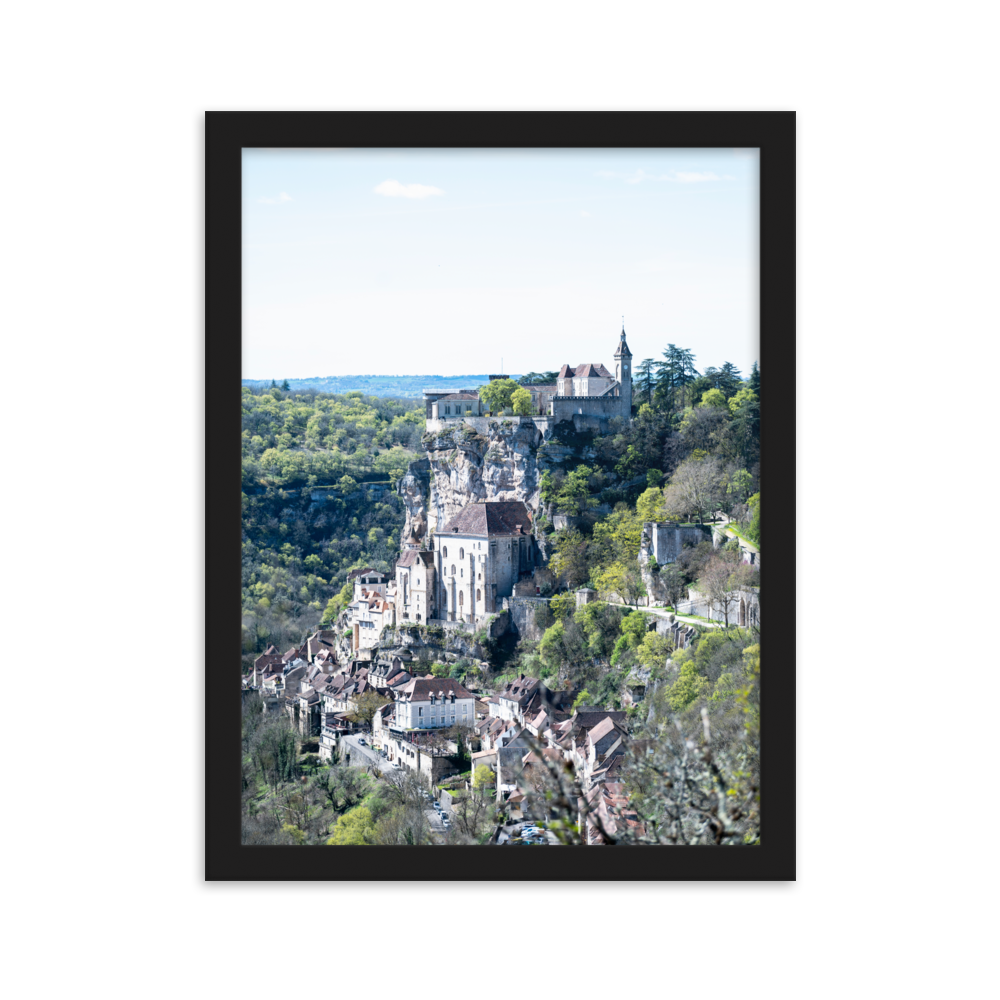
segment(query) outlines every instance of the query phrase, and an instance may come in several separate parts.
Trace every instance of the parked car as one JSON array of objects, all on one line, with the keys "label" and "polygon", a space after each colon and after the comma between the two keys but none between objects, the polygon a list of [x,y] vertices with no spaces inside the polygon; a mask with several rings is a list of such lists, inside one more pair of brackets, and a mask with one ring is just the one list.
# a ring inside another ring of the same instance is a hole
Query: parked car
[{"label": "parked car", "polygon": [[367,745],[366,741],[363,737],[359,737],[357,742],[361,745]]}]

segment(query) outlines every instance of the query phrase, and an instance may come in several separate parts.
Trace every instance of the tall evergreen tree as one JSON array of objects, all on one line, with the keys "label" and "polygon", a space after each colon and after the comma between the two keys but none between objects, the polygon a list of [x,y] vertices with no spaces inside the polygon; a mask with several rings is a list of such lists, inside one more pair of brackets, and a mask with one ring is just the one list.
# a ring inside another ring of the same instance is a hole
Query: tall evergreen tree
[{"label": "tall evergreen tree", "polygon": [[758,363],[755,361],[752,367],[748,382],[750,388],[752,389],[759,399],[760,397],[760,375]]},{"label": "tall evergreen tree", "polygon": [[739,370],[736,365],[730,362],[725,362],[719,371],[717,377],[717,387],[723,392],[727,399],[735,395],[742,386],[742,379]]},{"label": "tall evergreen tree", "polygon": [[658,363],[658,374],[656,392],[664,401],[668,410],[674,412],[684,406],[684,392],[677,393],[700,376],[695,368],[693,350],[680,348],[671,343],[663,354],[665,360]]},{"label": "tall evergreen tree", "polygon": [[636,368],[636,389],[638,398],[644,396],[647,403],[652,405],[652,401],[656,378],[654,370],[657,364],[654,359],[650,358],[642,361]]},{"label": "tall evergreen tree", "polygon": [[287,378],[282,381],[281,387],[281,391],[290,391],[290,385]]}]

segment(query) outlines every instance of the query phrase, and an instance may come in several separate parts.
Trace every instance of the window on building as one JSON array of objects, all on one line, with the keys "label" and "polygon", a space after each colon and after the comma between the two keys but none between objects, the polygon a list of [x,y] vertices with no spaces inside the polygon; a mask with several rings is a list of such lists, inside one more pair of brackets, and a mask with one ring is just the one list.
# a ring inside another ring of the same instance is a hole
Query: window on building
[{"label": "window on building", "polygon": [[447,546],[443,546],[442,549],[442,557],[447,558],[448,553]]},{"label": "window on building", "polygon": [[422,716],[423,712],[423,708],[419,706],[418,711],[418,716]]},{"label": "window on building", "polygon": [[481,600],[481,593],[480,589],[477,588],[476,593],[476,600],[479,601]]},{"label": "window on building", "polygon": [[460,548],[459,557],[460,561],[464,559],[464,548]]}]

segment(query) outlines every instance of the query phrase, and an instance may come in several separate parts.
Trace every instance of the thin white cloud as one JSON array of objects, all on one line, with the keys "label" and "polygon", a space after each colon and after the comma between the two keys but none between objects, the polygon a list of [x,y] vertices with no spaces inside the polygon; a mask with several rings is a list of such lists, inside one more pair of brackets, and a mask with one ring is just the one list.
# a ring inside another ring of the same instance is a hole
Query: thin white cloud
[{"label": "thin white cloud", "polygon": [[402,184],[395,180],[387,180],[374,187],[374,193],[389,197],[400,197],[416,199],[420,199],[432,196],[443,195],[444,191],[436,187],[414,183],[410,184]]},{"label": "thin white cloud", "polygon": [[634,173],[630,174],[608,171],[597,171],[597,177],[621,179],[630,184],[637,184],[645,180],[681,183],[695,183],[736,179],[728,175],[718,175],[712,172],[695,172],[673,171],[666,174],[656,175],[648,173],[641,169],[637,169]]},{"label": "thin white cloud", "polygon": [[588,212],[584,210],[580,210],[580,216],[586,218],[591,216],[591,213]]},{"label": "thin white cloud", "polygon": [[257,199],[258,203],[271,205],[289,202],[293,199],[285,192],[280,192],[276,198],[266,198],[264,197]]}]

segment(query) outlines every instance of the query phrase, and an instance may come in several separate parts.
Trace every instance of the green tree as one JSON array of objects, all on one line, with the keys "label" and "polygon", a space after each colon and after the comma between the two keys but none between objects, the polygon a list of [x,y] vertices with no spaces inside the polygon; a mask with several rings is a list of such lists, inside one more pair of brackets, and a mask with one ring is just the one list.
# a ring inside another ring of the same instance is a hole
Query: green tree
[{"label": "green tree", "polygon": [[390,701],[390,697],[373,689],[369,689],[354,699],[352,703],[353,707],[348,717],[353,723],[366,725],[370,727],[376,712]]},{"label": "green tree", "polygon": [[290,391],[290,384],[287,378],[283,380],[283,381],[280,387],[282,391],[286,392]]},{"label": "green tree", "polygon": [[541,477],[540,486],[540,497],[543,503],[549,504],[555,502],[560,485],[551,470],[546,470]]},{"label": "green tree", "polygon": [[374,843],[375,827],[370,810],[363,806],[359,806],[346,813],[338,819],[333,831],[333,835],[327,840],[327,846],[347,846],[368,845]]},{"label": "green tree", "polygon": [[728,402],[729,409],[733,416],[736,416],[741,406],[747,403],[759,403],[758,398],[756,393],[750,388],[741,388]]},{"label": "green tree", "polygon": [[726,398],[722,390],[718,388],[712,388],[702,394],[699,406],[710,406],[724,409],[727,405]]},{"label": "green tree", "polygon": [[635,369],[635,377],[636,399],[644,398],[646,404],[652,405],[653,399],[653,392],[656,382],[655,370],[658,362],[651,358],[643,360]]},{"label": "green tree", "polygon": [[747,503],[751,513],[751,519],[743,534],[755,545],[760,547],[760,491],[749,497]]},{"label": "green tree", "polygon": [[495,414],[499,413],[512,405],[512,396],[519,388],[518,383],[508,378],[491,380],[488,384],[482,386],[479,391],[479,397],[485,408]]},{"label": "green tree", "polygon": [[636,649],[636,658],[643,667],[651,670],[665,665],[666,660],[673,648],[673,644],[670,639],[654,630],[646,632]]},{"label": "green tree", "polygon": [[578,515],[596,505],[597,501],[590,497],[589,479],[592,473],[591,469],[584,465],[580,465],[567,476],[556,498],[557,507],[563,512],[572,515]]},{"label": "green tree", "polygon": [[718,372],[716,378],[716,385],[724,394],[727,399],[735,395],[742,386],[742,379],[739,370],[736,365],[730,362],[725,362],[722,367]]},{"label": "green tree", "polygon": [[487,765],[477,765],[474,770],[473,775],[473,788],[477,790],[483,789],[487,787],[491,787],[495,785],[495,774]]},{"label": "green tree", "polygon": [[760,375],[758,363],[755,361],[752,367],[750,375],[748,379],[748,386],[759,398],[760,392]]},{"label": "green tree", "polygon": [[688,587],[686,576],[676,563],[671,563],[661,567],[659,575],[659,582],[665,593],[668,605],[676,610],[679,603],[686,599]]},{"label": "green tree", "polygon": [[[553,547],[554,551],[550,561],[550,568],[567,588],[576,588],[585,584],[590,576],[591,566],[588,556],[589,546],[585,536],[578,530],[574,528],[557,532],[554,538]],[[551,606],[554,614],[559,618],[558,603],[563,598],[569,601],[571,606],[575,604],[575,596],[571,593],[553,597]]]},{"label": "green tree", "polygon": [[649,488],[639,496],[636,506],[637,514],[643,522],[650,521],[661,521],[665,519],[665,513],[663,505],[663,490],[655,488]]},{"label": "green tree", "polygon": [[525,416],[532,414],[532,400],[531,393],[526,389],[522,388],[518,388],[512,393],[511,400],[511,404],[516,415]]},{"label": "green tree", "polygon": [[746,388],[741,390],[728,402],[733,416],[731,431],[738,452],[746,466],[752,466],[759,458],[760,410],[759,401],[753,390]]},{"label": "green tree", "polygon": [[302,845],[305,843],[307,836],[305,832],[297,826],[286,822],[282,827],[282,832],[289,836],[295,845]]},{"label": "green tree", "polygon": [[746,503],[753,485],[753,476],[745,469],[739,469],[731,474],[727,487],[727,491],[732,503]]},{"label": "green tree", "polygon": [[626,615],[620,623],[620,635],[616,642],[610,659],[611,665],[616,666],[621,660],[623,655],[629,651],[637,649],[646,635],[649,620],[648,616],[637,610]]},{"label": "green tree", "polygon": [[682,664],[678,678],[669,688],[667,694],[667,700],[670,707],[674,712],[682,712],[697,700],[704,698],[710,693],[711,685],[708,680],[697,672],[694,662],[687,661]]},{"label": "green tree", "polygon": [[573,615],[576,607],[576,598],[574,592],[567,592],[555,595],[549,602],[549,607],[555,618],[560,619]]},{"label": "green tree", "polygon": [[667,409],[672,412],[684,405],[683,389],[698,377],[698,373],[694,366],[694,353],[689,349],[680,348],[671,343],[663,354],[664,360],[657,364],[657,381],[655,395],[662,400]]}]

